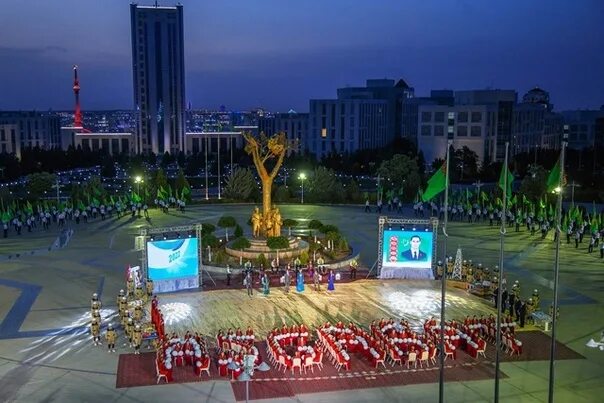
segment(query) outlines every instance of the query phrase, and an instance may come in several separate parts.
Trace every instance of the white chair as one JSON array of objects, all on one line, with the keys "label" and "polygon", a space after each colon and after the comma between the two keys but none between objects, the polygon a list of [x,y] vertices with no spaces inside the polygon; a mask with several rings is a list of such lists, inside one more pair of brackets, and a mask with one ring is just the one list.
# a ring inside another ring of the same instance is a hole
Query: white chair
[{"label": "white chair", "polygon": [[436,363],[436,356],[438,351],[435,347],[432,352],[432,353],[429,358],[433,365],[437,364]]},{"label": "white chair", "polygon": [[445,348],[445,360],[449,357],[451,357],[451,359],[454,359],[454,354],[453,350],[446,347]]},{"label": "white chair", "polygon": [[420,365],[420,368],[423,368],[423,365],[421,364],[425,363],[427,368],[428,364],[429,366],[429,352],[424,350],[421,354],[420,357],[419,361]]},{"label": "white chair", "polygon": [[155,365],[157,378],[157,384],[159,384],[159,383],[162,378],[164,379],[166,383],[169,383],[167,377],[167,375],[165,374],[160,373],[158,366],[157,361],[155,361]]},{"label": "white chair", "polygon": [[375,367],[377,368],[380,363],[382,364],[385,369],[386,367],[384,362],[384,358],[380,353],[380,357],[376,359],[376,362]]},{"label": "white chair", "polygon": [[301,358],[293,358],[292,361],[292,365],[291,370],[293,375],[296,367],[299,368],[299,372],[301,375],[302,371],[302,362]]},{"label": "white chair", "polygon": [[413,362],[416,369],[417,365],[417,354],[414,352],[410,352],[408,355],[407,364],[407,368],[409,368],[411,362]]},{"label": "white chair", "polygon": [[320,351],[316,354],[318,354],[318,358],[317,359],[313,361],[313,366],[318,366],[321,370],[323,369],[323,365],[322,363],[324,355],[324,351]]},{"label": "white chair", "polygon": [[309,368],[312,370],[310,371],[314,373],[313,357],[312,356],[308,356],[305,358],[304,367],[303,366],[305,374],[306,373],[306,369]]},{"label": "white chair", "polygon": [[398,362],[401,366],[402,365],[402,361],[398,354],[394,349],[390,349],[389,352],[390,358],[392,362],[392,366],[396,366],[394,365]]},{"label": "white chair", "polygon": [[208,377],[210,377],[210,373],[209,370],[211,361],[209,360],[208,360],[206,365],[201,367],[199,377],[201,378],[204,371],[208,374]]},{"label": "white chair", "polygon": [[[486,346],[486,342],[479,342],[479,347],[477,350],[477,355],[481,355],[485,358],[486,358],[485,351]],[[481,343],[482,345],[482,347],[480,347]]]},{"label": "white chair", "polygon": [[279,367],[280,370],[282,365],[283,369],[283,372],[285,372],[287,368],[287,365],[285,361],[285,357],[283,355],[279,355],[278,361]]}]

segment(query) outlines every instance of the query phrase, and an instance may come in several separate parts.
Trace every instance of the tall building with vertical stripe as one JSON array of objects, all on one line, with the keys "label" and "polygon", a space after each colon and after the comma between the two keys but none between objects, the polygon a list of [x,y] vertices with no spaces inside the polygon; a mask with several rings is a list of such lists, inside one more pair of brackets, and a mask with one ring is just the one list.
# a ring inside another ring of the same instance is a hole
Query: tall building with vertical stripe
[{"label": "tall building with vertical stripe", "polygon": [[166,152],[173,153],[184,151],[185,119],[185,86],[184,63],[183,14],[182,4],[172,7],[157,6],[157,2],[155,6],[143,6],[131,3],[131,31],[134,101],[137,114],[136,152],[162,154]]}]

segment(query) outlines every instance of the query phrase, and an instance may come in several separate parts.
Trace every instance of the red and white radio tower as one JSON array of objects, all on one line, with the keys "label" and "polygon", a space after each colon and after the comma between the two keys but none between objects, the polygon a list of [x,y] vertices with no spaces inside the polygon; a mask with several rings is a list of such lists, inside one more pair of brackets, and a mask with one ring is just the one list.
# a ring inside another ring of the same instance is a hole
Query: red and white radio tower
[{"label": "red and white radio tower", "polygon": [[77,73],[78,66],[74,64],[73,68],[74,72],[74,80],[73,89],[75,97],[75,104],[74,123],[74,127],[83,127],[82,116],[79,99],[79,95],[80,87],[78,77],[78,71]]}]

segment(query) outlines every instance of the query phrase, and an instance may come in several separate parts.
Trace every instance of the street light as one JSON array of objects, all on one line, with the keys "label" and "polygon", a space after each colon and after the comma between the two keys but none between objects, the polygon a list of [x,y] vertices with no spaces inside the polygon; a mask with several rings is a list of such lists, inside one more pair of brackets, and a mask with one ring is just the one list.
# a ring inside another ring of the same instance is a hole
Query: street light
[{"label": "street light", "polygon": [[140,185],[143,181],[143,178],[139,175],[135,177],[135,182],[137,185],[137,192],[140,196]]},{"label": "street light", "polygon": [[270,366],[264,362],[257,366],[254,365],[254,362],[257,356],[251,355],[245,355],[243,361],[243,365],[237,364],[239,363],[233,361],[227,365],[227,369],[234,370],[242,369],[242,372],[238,378],[239,381],[246,381],[246,403],[249,401],[249,381],[251,380],[255,370],[265,372],[270,370]]},{"label": "street light", "polygon": [[304,181],[306,178],[306,174],[304,173],[300,173],[299,176],[299,178],[301,181],[302,186],[301,187],[302,190],[301,195],[301,204],[305,203],[304,202]]}]

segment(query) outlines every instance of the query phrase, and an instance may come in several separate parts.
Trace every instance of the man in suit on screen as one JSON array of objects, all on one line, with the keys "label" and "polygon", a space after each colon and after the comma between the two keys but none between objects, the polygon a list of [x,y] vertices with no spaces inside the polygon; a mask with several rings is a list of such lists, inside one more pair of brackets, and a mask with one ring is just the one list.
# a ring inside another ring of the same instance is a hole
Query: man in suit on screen
[{"label": "man in suit on screen", "polygon": [[410,249],[406,250],[401,253],[401,257],[408,261],[426,261],[427,257],[426,253],[420,250],[421,238],[417,235],[413,235],[410,239]]}]

